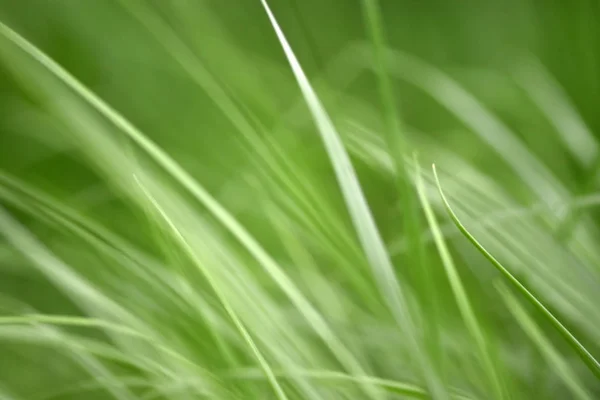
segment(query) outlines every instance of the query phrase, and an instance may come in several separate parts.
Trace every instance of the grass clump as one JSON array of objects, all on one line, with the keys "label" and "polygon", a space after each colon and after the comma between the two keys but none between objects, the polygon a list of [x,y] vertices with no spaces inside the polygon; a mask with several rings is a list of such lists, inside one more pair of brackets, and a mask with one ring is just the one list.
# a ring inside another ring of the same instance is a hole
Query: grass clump
[{"label": "grass clump", "polygon": [[[112,1],[65,4],[31,0],[37,11],[34,16],[19,4],[0,4],[0,298],[0,399],[358,399],[463,399],[594,398],[600,395],[599,336],[600,255],[595,193],[598,124],[579,81],[552,62],[554,53],[539,45],[524,22],[518,41],[492,23],[503,14],[491,3],[479,11],[453,6],[461,17],[402,1],[392,4],[370,0],[294,3],[258,1],[231,6],[201,1]],[[510,53],[501,61],[471,41],[476,34]],[[536,27],[544,32],[545,15],[534,7],[516,6],[515,13],[539,18]],[[439,164],[445,177],[420,169],[420,160]],[[581,22],[574,16],[561,27],[569,32]],[[488,29],[464,24],[475,18],[488,23]],[[594,37],[581,44],[594,51]],[[347,24],[332,18],[347,14]]]}]

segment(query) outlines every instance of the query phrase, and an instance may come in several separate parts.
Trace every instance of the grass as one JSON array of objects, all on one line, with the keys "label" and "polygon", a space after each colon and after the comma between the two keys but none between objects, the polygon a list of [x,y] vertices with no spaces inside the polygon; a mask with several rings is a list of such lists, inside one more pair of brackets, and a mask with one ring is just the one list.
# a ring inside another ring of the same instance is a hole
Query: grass
[{"label": "grass", "polygon": [[[440,193],[447,211],[453,221],[461,232],[506,278],[509,282],[527,298],[556,328],[566,339],[578,353],[582,359],[589,367],[591,371],[596,377],[600,378],[600,364],[578,340],[574,336],[541,302],[538,298],[534,295],[512,274],[474,238],[460,221],[450,206],[443,192],[434,166],[434,173]],[[436,229],[437,233],[436,237],[440,239],[439,229]]]},{"label": "grass", "polygon": [[[558,31],[576,41],[568,54],[580,66],[577,74],[568,68],[559,36],[546,46],[558,24],[531,2],[518,2],[508,16],[490,1],[477,9],[457,4],[430,8],[405,1],[244,1],[236,7],[201,1],[120,1],[55,3],[33,0],[35,15],[19,4],[0,4],[0,355],[0,399],[290,399],[593,399],[600,395],[599,335],[600,265],[596,184],[599,121],[594,106],[595,36],[580,34],[584,14],[592,12],[584,3],[551,6],[567,14]],[[505,18],[514,24],[515,39],[500,23]],[[421,168],[435,161],[441,173]]]}]

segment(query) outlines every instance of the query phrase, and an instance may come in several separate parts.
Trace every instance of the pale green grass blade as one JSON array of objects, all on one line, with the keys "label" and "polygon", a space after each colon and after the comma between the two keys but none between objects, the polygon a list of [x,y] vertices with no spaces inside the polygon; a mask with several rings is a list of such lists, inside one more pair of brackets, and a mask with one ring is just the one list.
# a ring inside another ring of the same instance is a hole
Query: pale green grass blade
[{"label": "pale green grass blade", "polygon": [[515,297],[510,292],[508,288],[503,284],[497,284],[497,288],[507,306],[508,309],[519,323],[522,328],[547,361],[548,365],[552,367],[563,381],[567,387],[571,390],[574,397],[580,400],[591,400],[592,398],[585,387],[580,382],[579,378],[562,355],[556,350],[551,342]]},{"label": "pale green grass blade", "polygon": [[480,324],[474,311],[463,283],[444,239],[435,215],[425,191],[424,184],[421,174],[419,165],[415,162],[416,172],[416,182],[418,194],[433,236],[434,241],[441,259],[454,296],[465,324],[476,345],[480,359],[489,381],[494,397],[498,399],[507,398],[505,387],[501,379],[501,374],[496,367],[495,363],[490,354],[490,347],[484,331]]},{"label": "pale green grass blade", "polygon": [[211,274],[203,265],[201,261],[197,259],[195,252],[183,235],[162,208],[145,188],[141,181],[136,176],[136,180],[141,189],[156,209],[163,219],[167,227],[185,252],[194,262],[204,275],[245,342],[251,350],[265,374],[277,397],[281,400],[287,400],[288,398],[274,374],[272,369],[234,309],[232,308],[224,294],[222,293],[219,285]]},{"label": "pale green grass blade", "polygon": [[437,172],[434,165],[433,169],[440,194],[446,208],[447,212],[457,227],[462,233],[498,270],[502,275],[542,313],[563,336],[566,340],[573,348],[595,376],[600,379],[600,364],[594,357],[564,325],[548,310],[538,298],[533,294],[507,269],[476,240],[470,233],[462,223],[454,212],[445,196],[441,186]]},{"label": "pale green grass blade", "polygon": [[362,244],[369,259],[375,269],[376,277],[385,289],[385,294],[394,306],[393,312],[399,311],[397,296],[398,284],[391,288],[387,282],[393,283],[397,282],[391,263],[382,245],[380,237],[360,188],[348,156],[343,148],[331,122],[321,107],[320,103],[303,73],[266,3],[263,2],[271,21],[282,44],[310,108],[314,115],[327,148],[330,153],[342,190]]},{"label": "pale green grass blade", "polygon": [[370,211],[348,155],[334,126],[315,93],[268,5],[266,1],[262,0],[263,5],[312,115],[328,153],[347,207],[364,252],[372,268],[376,280],[390,310],[396,321],[408,338],[415,360],[421,368],[421,372],[428,381],[430,388],[436,398],[444,398],[448,396],[430,369],[429,364],[420,350],[421,346],[416,336],[416,327],[408,307],[408,303],[397,279],[390,259]]}]

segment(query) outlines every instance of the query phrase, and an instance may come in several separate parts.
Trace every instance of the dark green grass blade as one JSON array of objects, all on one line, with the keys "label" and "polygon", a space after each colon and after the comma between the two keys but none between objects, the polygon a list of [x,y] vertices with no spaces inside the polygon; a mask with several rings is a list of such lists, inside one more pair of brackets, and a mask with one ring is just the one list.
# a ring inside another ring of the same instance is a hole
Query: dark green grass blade
[{"label": "dark green grass blade", "polygon": [[465,237],[495,266],[505,278],[537,308],[552,324],[564,337],[595,376],[600,380],[600,364],[578,339],[551,313],[537,297],[533,294],[508,270],[492,255],[485,249],[465,227],[454,212],[451,207],[443,192],[436,169],[434,164],[433,170],[439,192],[447,212],[456,226]]}]

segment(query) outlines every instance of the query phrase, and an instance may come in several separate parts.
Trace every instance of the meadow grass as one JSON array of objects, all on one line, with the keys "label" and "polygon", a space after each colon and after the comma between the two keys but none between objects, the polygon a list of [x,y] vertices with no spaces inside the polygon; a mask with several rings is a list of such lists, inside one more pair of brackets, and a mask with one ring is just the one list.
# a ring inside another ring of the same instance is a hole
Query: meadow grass
[{"label": "meadow grass", "polygon": [[[0,399],[291,399],[592,399],[600,396],[600,245],[597,218],[598,122],[590,111],[597,103],[570,74],[565,75],[528,31],[530,20],[514,27],[525,35],[514,41],[492,23],[503,14],[491,4],[479,10],[455,9],[466,14],[454,21],[445,6],[435,9],[402,1],[394,5],[373,0],[312,2],[258,1],[231,5],[201,1],[163,1],[121,0],[53,3],[31,0],[35,15],[15,3],[0,3],[0,346]],[[432,33],[427,21],[437,21],[441,33],[461,27],[513,51],[499,62],[467,36],[427,39]],[[544,33],[547,15],[527,2],[513,12],[539,18],[534,27]],[[595,65],[594,29],[589,31],[580,65]],[[562,29],[570,33],[586,8],[577,2]],[[450,64],[439,45],[447,45],[457,58]],[[476,18],[488,19],[488,29],[468,25]],[[580,68],[591,91],[596,82]]]}]

